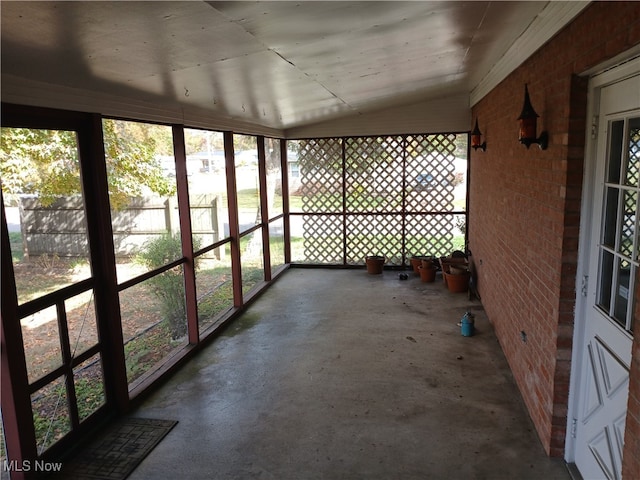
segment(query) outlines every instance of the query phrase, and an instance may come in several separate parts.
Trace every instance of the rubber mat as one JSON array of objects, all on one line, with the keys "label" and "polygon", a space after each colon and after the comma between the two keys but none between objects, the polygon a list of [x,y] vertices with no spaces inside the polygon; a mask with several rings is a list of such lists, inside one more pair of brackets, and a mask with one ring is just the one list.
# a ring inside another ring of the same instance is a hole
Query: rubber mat
[{"label": "rubber mat", "polygon": [[60,473],[56,478],[68,480],[124,480],[135,468],[169,432],[178,423],[177,421],[140,418],[122,418],[114,425],[101,434],[85,448],[64,464]]}]

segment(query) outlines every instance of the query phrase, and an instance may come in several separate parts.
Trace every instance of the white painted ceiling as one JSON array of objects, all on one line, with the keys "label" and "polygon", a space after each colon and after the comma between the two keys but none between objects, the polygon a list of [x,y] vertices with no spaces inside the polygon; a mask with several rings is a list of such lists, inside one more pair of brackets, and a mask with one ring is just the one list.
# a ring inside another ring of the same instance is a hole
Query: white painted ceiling
[{"label": "white painted ceiling", "polygon": [[[179,1],[109,2],[83,1],[61,2],[3,1],[1,5],[1,38],[2,100],[15,100],[18,86],[25,82],[48,87],[54,95],[57,87],[70,88],[96,98],[108,94],[110,98],[199,112],[281,130],[389,107],[462,94],[471,96],[495,71],[523,61],[521,47],[532,26],[553,22],[548,8],[573,2],[469,1],[380,1],[358,2],[329,1],[227,2]],[[536,42],[542,44],[546,39],[537,34]],[[551,35],[562,26],[558,25],[545,35]],[[529,50],[539,47],[529,43]]]}]

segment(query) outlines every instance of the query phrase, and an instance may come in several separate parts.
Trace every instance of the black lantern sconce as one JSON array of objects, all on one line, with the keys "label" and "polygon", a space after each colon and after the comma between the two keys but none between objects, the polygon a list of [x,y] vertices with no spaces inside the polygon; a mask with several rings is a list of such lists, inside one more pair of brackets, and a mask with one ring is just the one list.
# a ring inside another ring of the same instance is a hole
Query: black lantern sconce
[{"label": "black lantern sconce", "polygon": [[475,127],[471,133],[471,146],[474,150],[481,149],[482,151],[486,151],[486,141],[482,143],[482,134],[478,126],[478,121],[476,117]]},{"label": "black lantern sconce", "polygon": [[532,107],[529,96],[527,85],[525,83],[525,95],[523,108],[519,118],[519,141],[528,148],[532,144],[538,144],[541,150],[546,150],[548,146],[548,133],[544,131],[537,137],[536,128],[537,130],[537,119],[539,116]]}]

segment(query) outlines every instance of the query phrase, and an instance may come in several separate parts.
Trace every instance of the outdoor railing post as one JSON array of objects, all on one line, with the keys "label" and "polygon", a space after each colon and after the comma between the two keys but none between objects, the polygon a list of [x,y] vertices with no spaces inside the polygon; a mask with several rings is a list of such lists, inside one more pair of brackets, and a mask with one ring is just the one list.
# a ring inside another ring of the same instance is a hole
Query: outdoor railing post
[{"label": "outdoor railing post", "polygon": [[229,222],[231,258],[232,279],[233,293],[233,301],[234,307],[241,307],[243,303],[242,280],[240,246],[240,238],[237,193],[234,150],[233,133],[229,131],[224,132],[224,143],[228,200]]},{"label": "outdoor railing post", "polygon": [[[186,317],[189,344],[196,344],[199,340],[199,328],[197,314],[196,274],[189,201],[188,182],[186,163],[186,152],[183,127],[174,124],[173,129],[173,136],[177,189],[177,196],[182,253],[186,260],[183,266],[183,276],[185,291]],[[170,212],[168,216],[170,220],[175,216],[171,201],[168,201]]]}]

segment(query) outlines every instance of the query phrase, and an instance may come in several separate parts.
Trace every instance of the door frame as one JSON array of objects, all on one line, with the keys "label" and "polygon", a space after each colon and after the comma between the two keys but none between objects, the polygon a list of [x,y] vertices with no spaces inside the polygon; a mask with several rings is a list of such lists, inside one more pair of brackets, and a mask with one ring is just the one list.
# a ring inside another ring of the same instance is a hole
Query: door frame
[{"label": "door frame", "polygon": [[592,75],[589,80],[587,104],[587,123],[584,167],[577,269],[576,276],[576,297],[570,380],[565,443],[565,461],[573,467],[576,455],[576,421],[580,405],[579,398],[582,385],[582,372],[585,360],[583,347],[586,331],[585,321],[588,307],[587,282],[596,280],[588,278],[591,261],[598,261],[590,258],[592,238],[592,229],[594,222],[593,214],[596,209],[596,202],[601,202],[602,198],[596,198],[597,151],[601,92],[603,88],[639,73],[638,61],[640,57],[635,49],[630,56],[614,65],[602,65],[584,74]]}]

